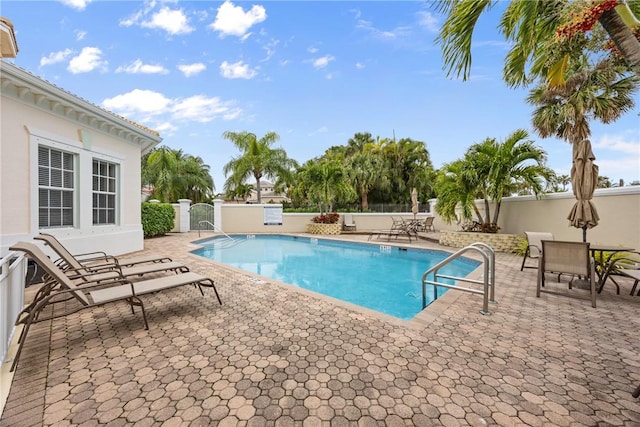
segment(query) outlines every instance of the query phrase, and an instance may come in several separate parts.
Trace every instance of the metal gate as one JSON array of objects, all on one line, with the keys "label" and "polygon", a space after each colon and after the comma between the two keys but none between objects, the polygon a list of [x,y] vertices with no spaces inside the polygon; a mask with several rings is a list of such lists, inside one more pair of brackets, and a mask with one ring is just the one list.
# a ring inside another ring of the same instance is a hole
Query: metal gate
[{"label": "metal gate", "polygon": [[198,203],[192,205],[189,210],[190,214],[190,230],[196,231],[205,230],[214,230],[214,206],[206,203]]}]

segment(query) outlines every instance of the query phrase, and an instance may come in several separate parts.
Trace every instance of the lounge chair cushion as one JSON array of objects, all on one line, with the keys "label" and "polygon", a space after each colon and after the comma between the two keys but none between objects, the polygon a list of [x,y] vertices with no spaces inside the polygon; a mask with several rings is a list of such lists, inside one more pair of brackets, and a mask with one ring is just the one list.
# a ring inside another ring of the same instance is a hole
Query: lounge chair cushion
[{"label": "lounge chair cushion", "polygon": [[[165,276],[133,283],[134,289],[137,296],[151,293],[171,288],[199,282],[204,279],[201,275],[191,272],[175,275]],[[121,300],[126,298],[132,296],[131,287],[128,283],[123,285],[114,286],[89,292],[90,296],[96,304],[112,301]]]}]

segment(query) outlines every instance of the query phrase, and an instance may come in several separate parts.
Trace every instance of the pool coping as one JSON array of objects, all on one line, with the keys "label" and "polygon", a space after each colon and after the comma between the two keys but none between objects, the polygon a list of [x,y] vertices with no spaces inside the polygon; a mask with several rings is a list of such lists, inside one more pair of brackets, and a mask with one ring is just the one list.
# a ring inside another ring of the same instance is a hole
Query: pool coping
[{"label": "pool coping", "polygon": [[[303,294],[374,318],[385,322],[416,330],[423,329],[434,321],[466,292],[446,292],[430,303],[411,319],[403,319],[352,303],[271,278],[257,274],[195,254],[192,251],[202,248],[201,242],[220,236],[211,236],[206,238],[202,238],[189,242],[195,248],[188,250],[188,256],[209,262],[219,267],[225,268],[235,273],[268,283],[294,290]],[[320,236],[301,233],[234,233],[234,235],[278,235],[311,238],[316,238],[369,245],[379,245],[383,243],[367,241],[355,241],[351,239],[341,239],[339,235],[326,235]],[[410,242],[384,242],[385,246],[423,250],[432,250],[450,253],[454,253],[438,247],[412,247]],[[481,279],[483,275],[482,263],[481,263],[465,277],[471,279]],[[479,261],[478,257],[472,253],[464,256]],[[424,242],[437,246],[429,241]],[[477,310],[481,311],[481,304]]]}]

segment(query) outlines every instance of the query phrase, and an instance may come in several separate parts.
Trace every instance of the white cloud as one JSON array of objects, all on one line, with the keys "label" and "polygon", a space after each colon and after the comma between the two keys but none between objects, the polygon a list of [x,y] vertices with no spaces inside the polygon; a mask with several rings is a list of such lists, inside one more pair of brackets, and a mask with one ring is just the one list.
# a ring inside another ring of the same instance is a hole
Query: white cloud
[{"label": "white cloud", "polygon": [[135,89],[127,93],[106,99],[102,102],[102,106],[107,109],[123,115],[132,115],[137,113],[141,113],[155,115],[163,113],[170,105],[172,101],[160,93],[148,90]]},{"label": "white cloud", "polygon": [[326,56],[319,57],[312,61],[314,68],[319,69],[325,68],[331,61],[336,60],[334,59],[336,58],[331,55],[324,55]]},{"label": "white cloud", "polygon": [[161,65],[143,64],[140,59],[136,59],[134,62],[128,65],[118,67],[116,70],[116,73],[120,73],[122,72],[130,74],[167,74],[170,72]]},{"label": "white cloud", "polygon": [[[192,32],[195,29],[189,25],[187,17],[181,9],[173,10],[167,7],[163,7],[158,12],[153,14],[151,20],[142,22],[140,26],[148,28],[158,28],[167,31],[170,35],[187,34]],[[127,25],[124,22],[123,25]]]},{"label": "white cloud", "polygon": [[85,47],[79,54],[71,59],[68,65],[67,70],[74,74],[89,72],[97,69],[106,70],[107,63],[108,62],[102,59],[102,52],[99,48],[93,47]]},{"label": "white cloud", "polygon": [[276,48],[280,42],[279,40],[273,39],[266,43],[265,43],[262,47],[266,54],[265,58],[261,60],[261,62],[265,62],[271,59],[271,57],[275,54],[276,50]]},{"label": "white cloud", "polygon": [[87,32],[85,31],[80,30],[76,30],[75,32],[76,36],[76,41],[80,41],[84,39],[86,36]]},{"label": "white cloud", "polygon": [[360,62],[357,62],[355,65],[356,68],[359,69],[363,69],[367,66],[366,65]]},{"label": "white cloud", "polygon": [[230,120],[238,117],[241,111],[237,108],[233,108],[231,102],[224,102],[217,97],[205,97],[200,95],[196,95],[185,99],[176,101],[171,109],[174,119],[192,121],[203,123],[211,121],[217,118],[222,118],[225,120]]},{"label": "white cloud", "polygon": [[365,20],[358,20],[356,27],[363,30],[367,31],[375,37],[379,39],[386,40],[397,40],[395,39],[406,37],[410,35],[410,31],[409,27],[398,27],[391,30],[381,30],[375,27],[372,22]]},{"label": "white cloud", "polygon": [[314,136],[320,134],[328,133],[329,130],[327,126],[321,126],[321,127],[309,133],[308,132],[308,136]]},{"label": "white cloud", "polygon": [[93,0],[60,0],[62,4],[78,10],[84,10],[89,3]]},{"label": "white cloud", "polygon": [[216,17],[214,21],[210,26],[214,30],[219,31],[221,36],[231,35],[240,37],[244,39],[249,36],[248,30],[254,25],[264,21],[267,17],[265,7],[258,5],[254,5],[246,13],[241,6],[234,6],[232,2],[227,0],[218,8]]},{"label": "white cloud", "polygon": [[307,48],[307,50],[309,53],[314,54],[318,52],[318,48],[314,47],[311,47]]},{"label": "white cloud", "polygon": [[208,97],[201,95],[197,95],[181,99],[170,99],[161,93],[149,90],[136,89],[129,92],[107,99],[102,102],[103,107],[113,112],[143,123],[155,122],[151,125],[155,130],[170,132],[177,130],[178,126],[175,121],[206,123],[217,119],[230,120],[240,117],[242,110],[236,107],[234,101],[224,101],[217,97]]},{"label": "white cloud", "polygon": [[637,157],[632,158],[628,157],[622,157],[624,158],[609,160],[596,160],[595,162],[599,167],[599,175],[609,177],[613,182],[617,183],[620,178],[622,178],[626,181],[631,181],[640,180],[640,162]]},{"label": "white cloud", "polygon": [[162,134],[175,132],[179,129],[178,127],[169,122],[164,122],[156,124],[153,128]]},{"label": "white cloud", "polygon": [[143,11],[139,11],[126,18],[124,18],[119,21],[119,25],[126,27],[129,27],[138,24],[139,20],[144,16],[145,12]]},{"label": "white cloud", "polygon": [[440,27],[437,18],[433,16],[430,12],[425,11],[421,11],[417,13],[418,21],[419,25],[427,30],[432,33],[437,33],[440,31]]},{"label": "white cloud", "polygon": [[200,73],[206,69],[206,65],[202,63],[195,63],[191,64],[182,64],[177,66],[177,67],[185,76],[186,77],[190,77],[196,75]]},{"label": "white cloud", "polygon": [[638,139],[637,131],[630,131],[617,134],[606,134],[599,137],[591,139],[596,158],[595,162],[599,167],[601,176],[607,176],[614,182],[621,178],[630,181],[640,180],[640,142]]},{"label": "white cloud", "polygon": [[241,60],[235,63],[229,63],[225,61],[221,64],[220,69],[221,75],[226,78],[233,79],[242,78],[247,79],[251,79],[257,75],[257,71],[254,69],[250,69],[248,64],[244,64]]},{"label": "white cloud", "polygon": [[632,136],[628,139],[621,135],[604,135],[596,140],[592,140],[592,144],[594,148],[598,148],[630,154],[635,156],[636,165],[640,164],[640,143],[636,134],[635,138]]},{"label": "white cloud", "polygon": [[66,49],[63,51],[59,51],[50,53],[49,55],[40,59],[40,66],[46,66],[65,61],[72,53],[72,49]]}]

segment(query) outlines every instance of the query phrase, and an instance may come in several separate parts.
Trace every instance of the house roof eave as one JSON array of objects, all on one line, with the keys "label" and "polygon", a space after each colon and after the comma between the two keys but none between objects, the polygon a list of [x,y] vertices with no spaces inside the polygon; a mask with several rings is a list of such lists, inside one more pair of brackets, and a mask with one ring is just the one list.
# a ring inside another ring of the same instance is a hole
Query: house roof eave
[{"label": "house roof eave", "polygon": [[88,101],[58,87],[13,64],[3,60],[0,64],[0,85],[2,96],[9,96],[28,104],[74,121],[83,126],[92,128],[139,145],[142,152],[148,151],[162,141],[158,132],[95,105]]}]

